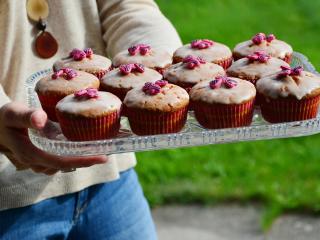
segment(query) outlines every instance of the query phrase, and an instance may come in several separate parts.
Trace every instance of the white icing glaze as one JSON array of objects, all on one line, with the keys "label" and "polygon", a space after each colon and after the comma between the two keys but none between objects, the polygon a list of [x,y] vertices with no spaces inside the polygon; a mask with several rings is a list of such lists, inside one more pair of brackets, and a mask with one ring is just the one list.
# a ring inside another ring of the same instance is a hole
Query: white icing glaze
[{"label": "white icing glaze", "polygon": [[119,98],[112,94],[107,92],[103,92],[99,91],[99,98],[84,99],[86,98],[80,99],[76,98],[73,94],[67,96],[58,102],[56,106],[57,111],[71,115],[81,116],[88,117],[96,117],[101,116],[107,113],[113,112],[120,109],[122,104]]},{"label": "white icing glaze", "polygon": [[214,45],[206,49],[201,49],[191,48],[191,44],[187,44],[179,48],[175,51],[174,56],[175,57],[183,58],[189,55],[200,57],[201,57],[208,62],[216,62],[228,59],[228,58],[232,57],[232,53],[230,49],[226,45],[219,43],[215,42]]},{"label": "white icing glaze", "polygon": [[277,58],[272,57],[265,63],[261,63],[258,61],[250,62],[247,58],[243,58],[236,61],[232,64],[230,68],[227,69],[227,74],[231,76],[237,77],[243,79],[249,78],[252,79],[259,79],[259,78],[279,72],[281,66],[285,66],[289,67],[289,64],[282,60]]},{"label": "white icing glaze", "polygon": [[268,54],[274,57],[284,59],[288,54],[292,54],[293,50],[291,46],[283,41],[275,39],[270,43],[266,42],[268,41],[263,41],[261,44],[257,45],[255,44],[250,40],[240,43],[236,45],[233,51],[234,51],[235,55],[238,55],[244,57],[250,54],[253,54],[254,52],[263,50],[264,51]]},{"label": "white icing glaze", "polygon": [[116,68],[122,64],[136,63],[140,63],[147,67],[152,68],[164,68],[171,64],[172,62],[172,55],[171,55],[166,51],[162,49],[158,48],[152,48],[151,46],[151,51],[145,55],[142,55],[139,53],[133,56],[129,55],[128,51],[126,50],[119,53],[113,58],[113,64]]},{"label": "white icing glaze", "polygon": [[164,78],[168,80],[169,82],[174,83],[186,83],[195,84],[201,81],[211,80],[217,76],[221,76],[225,75],[225,71],[222,67],[218,65],[213,63],[208,62],[204,64],[200,64],[200,66],[193,69],[187,69],[183,63],[178,63],[171,66],[164,72]]},{"label": "white icing glaze", "polygon": [[160,93],[155,95],[149,95],[143,92],[141,88],[135,88],[129,91],[126,96],[124,100],[125,105],[130,108],[136,108],[157,111],[171,112],[177,110],[188,105],[189,101],[189,96],[187,92],[182,88],[178,86],[172,84],[168,84],[162,88]]},{"label": "white icing glaze", "polygon": [[55,93],[59,95],[68,95],[82,89],[89,88],[89,87],[98,88],[100,83],[98,78],[93,75],[86,72],[80,71],[75,71],[77,72],[77,76],[70,80],[65,80],[62,76],[56,79],[52,79],[50,74],[46,76],[38,81],[35,88],[36,92],[44,94],[49,93]]},{"label": "white icing glaze", "polygon": [[256,94],[256,90],[253,84],[247,81],[236,78],[229,78],[236,81],[237,81],[238,85],[234,87],[229,89],[224,87],[223,84],[220,88],[214,89],[210,89],[210,81],[204,81],[197,84],[191,89],[190,93],[190,98],[194,101],[199,101],[211,104],[213,103],[228,104],[240,104],[253,98]]},{"label": "white icing glaze", "polygon": [[152,69],[148,68],[145,67],[145,71],[143,73],[135,72],[130,73],[127,75],[123,75],[118,68],[111,71],[104,76],[101,81],[101,85],[104,86],[115,88],[120,88],[131,89],[135,87],[141,87],[147,82],[154,82],[162,79],[162,75],[156,71]]},{"label": "white icing glaze", "polygon": [[274,99],[279,98],[285,98],[289,96],[295,97],[299,100],[306,96],[306,95],[310,94],[315,90],[319,90],[320,86],[320,77],[317,76],[309,72],[303,71],[301,76],[288,76],[284,78],[280,79],[277,78],[277,73],[272,75],[261,79],[257,82],[257,91],[262,94],[269,97]]},{"label": "white icing glaze", "polygon": [[72,68],[77,70],[91,72],[95,72],[103,70],[109,70],[109,67],[110,69],[112,63],[111,60],[103,56],[102,56],[94,54],[93,53],[92,58],[84,58],[84,59],[80,61],[76,61],[71,58],[60,60],[54,63],[54,69],[58,70],[65,67]]}]

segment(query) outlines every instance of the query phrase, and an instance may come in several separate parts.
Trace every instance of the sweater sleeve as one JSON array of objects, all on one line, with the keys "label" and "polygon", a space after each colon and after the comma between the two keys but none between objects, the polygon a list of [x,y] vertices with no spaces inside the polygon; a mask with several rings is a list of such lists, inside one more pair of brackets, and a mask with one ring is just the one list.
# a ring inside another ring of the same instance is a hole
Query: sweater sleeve
[{"label": "sweater sleeve", "polygon": [[182,45],[181,41],[176,30],[165,16],[161,12],[156,4],[153,0],[97,0],[100,17],[101,21],[103,37],[106,45],[106,51],[110,57],[112,57],[119,52],[124,50],[133,45],[139,43],[144,43],[156,47],[163,48],[171,53]]},{"label": "sweater sleeve", "polygon": [[1,85],[0,83],[0,108],[4,105],[10,102],[10,99],[9,98],[4,91],[2,86]]}]

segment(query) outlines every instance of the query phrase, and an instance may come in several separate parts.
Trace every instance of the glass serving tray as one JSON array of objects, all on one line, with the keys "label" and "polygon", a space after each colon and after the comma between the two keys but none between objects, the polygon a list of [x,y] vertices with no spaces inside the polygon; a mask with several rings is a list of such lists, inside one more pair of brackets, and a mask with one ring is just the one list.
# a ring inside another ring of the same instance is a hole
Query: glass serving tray
[{"label": "glass serving tray", "polygon": [[[49,121],[44,129],[40,131],[29,129],[29,135],[32,142],[35,146],[47,152],[58,155],[62,155],[75,156],[80,155],[84,156],[104,154],[111,154],[152,150],[203,145],[256,140],[294,137],[312,135],[320,132],[320,114],[314,119],[303,121],[275,124],[270,124],[264,121],[261,116],[257,108],[254,115],[253,123],[249,127],[232,128],[213,130],[208,130],[200,126],[195,119],[193,113],[189,112],[187,123],[181,132],[174,134],[168,134],[144,136],[138,136],[132,133],[126,117],[122,117],[121,122],[121,129],[117,138],[96,141],[76,142],[68,141],[62,134],[58,123]],[[26,82],[26,86],[28,95],[28,103],[30,107],[41,107],[37,95],[33,89],[37,81],[47,74],[52,70],[44,70],[36,73],[29,77]],[[312,65],[304,55],[295,52],[293,55],[292,66],[302,65],[305,70],[318,74]]]}]

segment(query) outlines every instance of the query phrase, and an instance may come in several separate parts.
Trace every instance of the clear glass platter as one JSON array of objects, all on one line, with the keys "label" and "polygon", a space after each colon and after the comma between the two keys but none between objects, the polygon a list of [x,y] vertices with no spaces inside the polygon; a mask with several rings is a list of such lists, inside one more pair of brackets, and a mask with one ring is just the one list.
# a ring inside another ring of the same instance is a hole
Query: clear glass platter
[{"label": "clear glass platter", "polygon": [[[252,125],[247,127],[222,129],[216,130],[208,130],[200,126],[195,119],[192,112],[189,112],[187,124],[181,132],[174,134],[168,134],[144,136],[139,136],[132,134],[126,117],[122,117],[121,122],[121,129],[119,134],[116,138],[96,141],[76,142],[69,141],[62,135],[59,124],[49,121],[44,129],[40,131],[29,129],[29,136],[33,144],[37,147],[47,152],[58,155],[62,155],[75,156],[79,155],[83,156],[105,154],[112,154],[128,152],[133,152],[183,147],[234,142],[281,138],[296,137],[316,134],[320,132],[320,114],[314,119],[303,121],[275,124],[270,124],[264,121],[261,117],[258,108],[255,112]],[[29,77],[26,82],[26,86],[28,97],[28,103],[30,107],[41,108],[37,95],[33,89],[37,81],[47,74],[52,70],[44,70],[36,73]],[[292,66],[302,65],[305,70],[318,74],[313,66],[304,55],[294,52],[293,57]]]}]

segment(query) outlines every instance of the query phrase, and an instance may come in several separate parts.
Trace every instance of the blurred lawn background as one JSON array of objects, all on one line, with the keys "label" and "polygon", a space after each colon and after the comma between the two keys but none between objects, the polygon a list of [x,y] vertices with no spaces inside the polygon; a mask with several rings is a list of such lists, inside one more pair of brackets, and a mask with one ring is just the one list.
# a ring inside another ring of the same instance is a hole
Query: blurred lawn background
[{"label": "blurred lawn background", "polygon": [[[213,204],[223,201],[237,201],[249,204],[254,201],[261,202],[265,208],[262,224],[266,228],[275,217],[285,211],[306,211],[316,213],[320,212],[320,135],[307,137],[231,144],[137,153],[139,164],[136,168],[147,197],[153,206],[171,203],[190,203]],[[231,49],[237,43],[248,39],[257,32],[274,33],[278,38],[286,41],[292,45],[295,51],[304,53],[318,69],[320,62],[320,0],[313,1],[297,0],[262,0],[258,1],[248,0],[156,0],[162,11],[172,22],[177,29],[184,43],[199,38],[207,38],[227,44]]]}]

